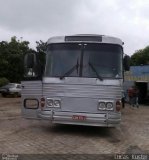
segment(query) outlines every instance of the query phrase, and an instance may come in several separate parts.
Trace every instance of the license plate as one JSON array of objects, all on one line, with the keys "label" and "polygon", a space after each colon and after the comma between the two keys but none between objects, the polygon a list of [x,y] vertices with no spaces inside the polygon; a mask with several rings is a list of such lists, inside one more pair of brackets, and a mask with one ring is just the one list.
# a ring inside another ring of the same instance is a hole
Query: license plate
[{"label": "license plate", "polygon": [[74,115],[72,117],[73,120],[82,120],[80,121],[86,120],[86,116]]}]

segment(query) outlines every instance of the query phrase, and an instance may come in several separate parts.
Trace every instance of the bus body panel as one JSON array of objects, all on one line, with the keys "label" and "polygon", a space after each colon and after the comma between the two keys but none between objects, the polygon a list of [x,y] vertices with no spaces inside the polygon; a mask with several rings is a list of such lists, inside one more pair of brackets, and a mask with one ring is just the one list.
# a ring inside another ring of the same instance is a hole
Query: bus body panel
[{"label": "bus body panel", "polygon": [[21,96],[22,98],[22,106],[21,110],[23,117],[28,118],[34,118],[39,119],[38,113],[40,110],[40,100],[42,96],[42,81],[23,81],[21,82],[22,88]]},{"label": "bus body panel", "polygon": [[[44,109],[52,112],[52,123],[71,124],[83,125],[104,126],[114,126],[119,125],[119,124],[121,120],[121,114],[117,112],[116,113],[115,106],[113,111],[99,111],[98,108],[98,103],[101,102],[112,102],[114,106],[116,102],[116,100],[121,100],[122,90],[121,86],[122,84],[122,80],[103,80],[102,82],[96,79],[78,78],[67,77],[64,81],[60,83],[59,78],[44,78],[43,81],[43,95],[46,99],[46,109]],[[60,100],[61,102],[61,107],[59,108],[49,107],[48,104],[48,99]],[[74,115],[85,117],[85,120],[78,120],[72,119]],[[44,118],[44,114],[42,114],[42,118]]]},{"label": "bus body panel", "polygon": [[[95,113],[99,113],[99,111],[97,108],[99,102],[112,102],[114,105],[116,100],[120,100],[122,95],[121,80],[115,80],[115,84],[114,86],[114,81],[111,82],[111,80],[105,82],[105,84],[103,80],[102,84],[96,84],[97,82],[99,83],[95,78],[94,81],[85,78],[81,79],[85,84],[78,83],[80,78],[76,78],[75,83],[74,82],[74,78],[66,78],[68,79],[67,80],[63,83],[57,83],[59,82],[54,83],[48,83],[48,80],[44,80],[43,81],[43,95],[47,100],[48,103],[48,99],[57,99],[61,101],[61,107],[56,109],[57,110],[73,112],[84,112]],[[73,81],[71,82],[69,79],[73,79]],[[113,83],[111,86],[110,82]],[[118,83],[119,83],[119,85],[115,85]],[[69,81],[69,84],[66,82]],[[51,108],[54,109],[55,109],[55,108]],[[49,81],[50,82],[50,78]]]}]

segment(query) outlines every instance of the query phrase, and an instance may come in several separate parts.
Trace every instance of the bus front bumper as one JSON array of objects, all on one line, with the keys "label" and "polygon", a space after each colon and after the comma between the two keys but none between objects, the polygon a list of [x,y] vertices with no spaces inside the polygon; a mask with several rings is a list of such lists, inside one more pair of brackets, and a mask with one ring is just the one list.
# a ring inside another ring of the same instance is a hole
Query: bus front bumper
[{"label": "bus front bumper", "polygon": [[111,113],[113,112],[105,113],[94,113],[96,114],[90,113],[79,113],[67,112],[63,112],[48,110],[44,110],[46,111],[40,111],[38,115],[39,118],[49,120],[53,123],[62,124],[82,125],[93,126],[113,127],[115,127],[119,125],[121,121],[121,113]]}]

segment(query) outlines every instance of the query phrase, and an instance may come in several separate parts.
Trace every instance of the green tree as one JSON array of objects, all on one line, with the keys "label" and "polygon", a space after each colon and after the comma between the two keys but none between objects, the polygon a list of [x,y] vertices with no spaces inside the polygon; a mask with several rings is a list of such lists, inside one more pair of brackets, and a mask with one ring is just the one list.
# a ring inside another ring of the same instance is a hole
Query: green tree
[{"label": "green tree", "polygon": [[0,42],[0,77],[5,77],[11,82],[20,82],[23,76],[23,58],[25,54],[25,53],[29,52],[30,49],[28,45],[29,45],[29,42],[27,41],[23,41],[17,40],[17,38],[16,37],[12,37],[10,42],[9,43],[5,41]]},{"label": "green tree", "polygon": [[45,64],[45,60],[47,47],[47,43],[40,40],[41,41],[36,41],[36,45],[38,45],[36,47],[38,56],[41,66],[42,73],[44,70]]},{"label": "green tree", "polygon": [[149,63],[149,46],[148,46],[143,49],[141,49],[135,52],[131,57],[131,65],[148,65]]},{"label": "green tree", "polygon": [[37,47],[36,45],[37,52],[44,52],[45,53],[47,49],[47,43],[42,41],[41,39],[40,41],[36,41],[36,43]]}]

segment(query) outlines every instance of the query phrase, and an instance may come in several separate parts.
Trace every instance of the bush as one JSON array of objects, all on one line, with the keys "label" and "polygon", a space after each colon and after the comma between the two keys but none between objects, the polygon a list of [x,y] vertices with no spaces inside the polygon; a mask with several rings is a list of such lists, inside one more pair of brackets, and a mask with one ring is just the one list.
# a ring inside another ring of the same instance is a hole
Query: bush
[{"label": "bush", "polygon": [[0,78],[0,87],[9,83],[9,80],[8,79],[3,77],[4,78]]}]

